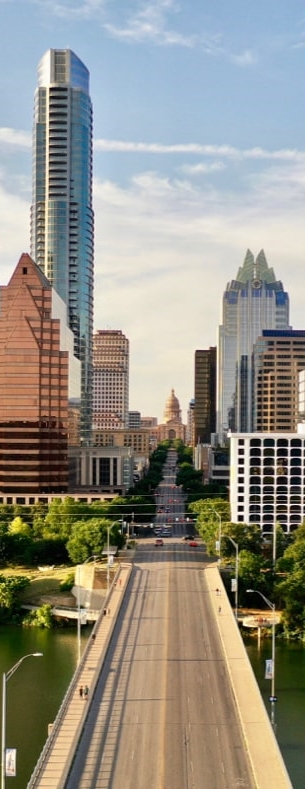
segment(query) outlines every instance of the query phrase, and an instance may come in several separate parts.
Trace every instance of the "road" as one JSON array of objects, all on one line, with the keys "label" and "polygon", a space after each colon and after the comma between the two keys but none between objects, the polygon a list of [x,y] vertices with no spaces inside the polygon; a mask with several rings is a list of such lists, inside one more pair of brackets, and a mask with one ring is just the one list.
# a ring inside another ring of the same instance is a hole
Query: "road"
[{"label": "road", "polygon": [[247,759],[218,634],[218,627],[210,608],[204,573],[205,554],[203,546],[193,549],[180,539],[170,538],[162,548],[155,548],[153,538],[141,542],[136,555],[135,570],[120,613],[106,662],[98,684],[82,739],[66,789],[158,789],[229,789],[239,787],[253,789],[254,785]]}]

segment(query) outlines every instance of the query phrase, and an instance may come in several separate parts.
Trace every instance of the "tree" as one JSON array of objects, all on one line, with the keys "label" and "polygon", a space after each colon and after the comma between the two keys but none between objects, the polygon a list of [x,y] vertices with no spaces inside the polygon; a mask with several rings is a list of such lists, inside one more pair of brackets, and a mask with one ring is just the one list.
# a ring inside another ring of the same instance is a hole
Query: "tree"
[{"label": "tree", "polygon": [[20,606],[20,593],[29,586],[30,580],[25,576],[6,576],[0,575],[0,622],[10,620],[19,612]]},{"label": "tree", "polygon": [[16,516],[12,521],[10,525],[8,530],[10,534],[19,534],[31,538],[32,536],[32,531],[30,526],[26,523],[23,520],[20,516]]},{"label": "tree", "polygon": [[265,576],[263,572],[264,566],[264,558],[245,550],[242,550],[239,555],[239,593],[240,601],[244,601],[249,606],[249,596],[246,597],[246,590],[252,588],[265,594],[268,590],[266,583]]},{"label": "tree", "polygon": [[26,627],[37,627],[49,629],[53,627],[54,622],[52,614],[52,608],[50,604],[45,604],[34,610],[29,611],[23,619],[22,625]]},{"label": "tree", "polygon": [[[71,535],[67,543],[67,548],[68,554],[73,564],[79,564],[84,562],[92,555],[101,555],[104,547],[107,543],[108,537],[108,527],[112,527],[112,522],[105,519],[92,519],[88,521],[80,521],[73,524]],[[124,544],[124,539],[120,531],[120,524],[116,523],[109,532],[109,542],[120,547]]]}]

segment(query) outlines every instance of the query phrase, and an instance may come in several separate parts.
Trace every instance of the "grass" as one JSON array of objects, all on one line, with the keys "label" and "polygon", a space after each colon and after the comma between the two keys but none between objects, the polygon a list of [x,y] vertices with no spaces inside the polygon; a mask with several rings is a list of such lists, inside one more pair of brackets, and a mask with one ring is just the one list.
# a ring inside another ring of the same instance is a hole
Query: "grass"
[{"label": "grass", "polygon": [[50,603],[54,601],[58,603],[62,597],[63,604],[67,599],[71,598],[71,602],[76,599],[68,592],[61,590],[60,585],[73,571],[74,567],[56,567],[45,572],[42,572],[36,569],[21,565],[20,566],[8,567],[4,569],[0,568],[0,575],[5,576],[3,577],[21,575],[30,578],[30,586],[21,594],[21,599],[24,604],[38,604],[43,602],[47,602],[46,598],[50,598]]}]

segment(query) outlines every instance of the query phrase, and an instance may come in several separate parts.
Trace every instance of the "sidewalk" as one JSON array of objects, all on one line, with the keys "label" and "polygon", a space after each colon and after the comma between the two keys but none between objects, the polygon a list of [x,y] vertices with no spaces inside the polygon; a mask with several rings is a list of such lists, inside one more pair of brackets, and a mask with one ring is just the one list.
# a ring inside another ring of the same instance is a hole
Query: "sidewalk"
[{"label": "sidewalk", "polygon": [[[250,760],[258,789],[292,789],[292,785],[287,771],[250,663],[244,646],[243,641],[217,567],[213,565],[205,569],[205,576],[217,620],[227,665],[240,718],[242,728]],[[220,595],[215,591],[220,589]]]},{"label": "sidewalk", "polygon": [[60,708],[57,716],[35,769],[26,789],[63,789],[75,751],[79,736],[85,721],[89,707],[86,694],[80,695],[80,688],[88,688],[88,699],[92,695],[103,665],[118,612],[123,601],[125,588],[129,581],[132,570],[132,565],[122,563],[115,577],[105,602],[105,606],[100,615]]}]

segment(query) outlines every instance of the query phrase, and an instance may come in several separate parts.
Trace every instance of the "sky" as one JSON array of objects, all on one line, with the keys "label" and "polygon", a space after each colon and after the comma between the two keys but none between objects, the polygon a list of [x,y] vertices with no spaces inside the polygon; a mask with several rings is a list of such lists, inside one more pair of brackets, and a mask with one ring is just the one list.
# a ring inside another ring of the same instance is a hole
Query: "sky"
[{"label": "sky", "polygon": [[290,322],[295,329],[305,328],[304,254],[305,250],[305,13],[304,0],[209,0],[37,0],[0,0],[0,284],[6,285],[22,253],[30,252],[31,156],[33,105],[39,61],[48,48],[71,48],[90,70],[90,89],[94,114],[95,306],[95,329],[121,329],[130,341],[130,409],[162,420],[165,402],[173,387],[179,400],[184,423],[194,390],[194,351],[217,344],[217,332],[221,317],[222,295],[229,280],[234,279],[249,247],[255,257],[263,248],[268,262],[290,295]]}]

